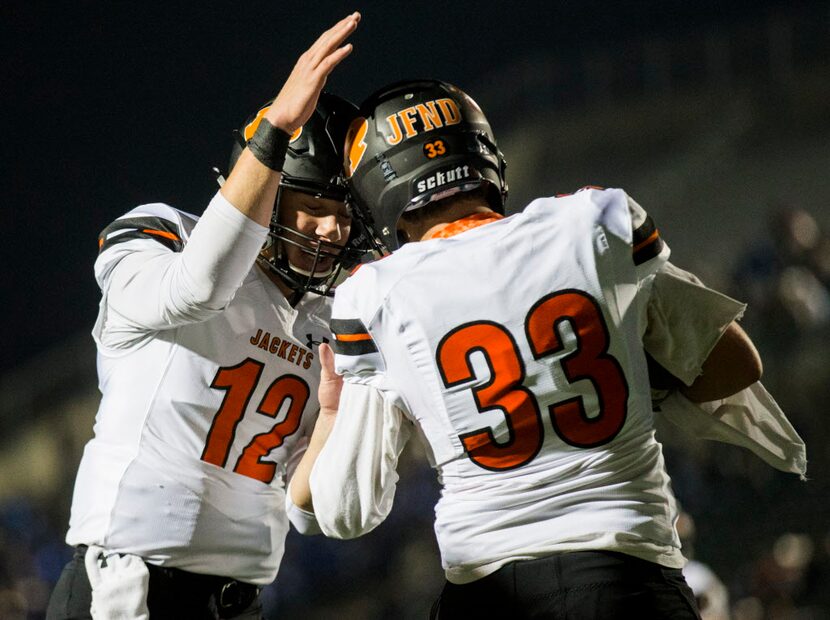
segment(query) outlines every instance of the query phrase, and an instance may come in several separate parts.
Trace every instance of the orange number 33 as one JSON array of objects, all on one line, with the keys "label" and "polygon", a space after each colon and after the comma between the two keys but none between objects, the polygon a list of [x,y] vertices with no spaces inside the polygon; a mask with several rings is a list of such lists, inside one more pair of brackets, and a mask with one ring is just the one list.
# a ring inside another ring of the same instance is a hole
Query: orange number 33
[{"label": "orange number 33", "polygon": [[[548,409],[554,431],[567,444],[582,448],[594,447],[612,441],[626,421],[629,390],[621,365],[608,351],[609,341],[608,329],[596,300],[584,291],[571,289],[553,293],[542,298],[531,307],[525,322],[525,334],[535,360],[561,352],[564,348],[559,335],[559,325],[569,322],[576,337],[576,348],[559,360],[565,377],[571,383],[584,379],[590,381],[596,392],[598,403],[596,414],[588,418],[582,397],[578,396],[552,405]],[[450,388],[476,379],[470,357],[475,351],[481,352],[489,368],[491,378],[484,384],[471,389],[479,412],[495,409],[501,410],[506,418],[509,438],[497,443],[489,426],[459,436],[471,460],[482,468],[493,470],[512,469],[527,464],[538,454],[543,442],[543,421],[537,400],[532,391],[523,386],[525,369],[519,348],[511,333],[502,325],[487,320],[465,324],[449,332],[438,344],[436,358],[445,388]]]}]

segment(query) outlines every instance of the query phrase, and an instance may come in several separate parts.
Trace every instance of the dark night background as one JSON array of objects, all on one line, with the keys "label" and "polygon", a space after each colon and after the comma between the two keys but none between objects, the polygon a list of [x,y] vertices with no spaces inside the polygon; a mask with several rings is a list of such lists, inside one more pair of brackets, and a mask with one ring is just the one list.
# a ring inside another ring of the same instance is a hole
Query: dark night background
[{"label": "dark night background", "polygon": [[553,52],[566,61],[597,42],[612,45],[657,34],[668,39],[717,22],[737,22],[777,8],[796,6],[793,0],[665,1],[499,2],[323,2],[156,2],[2,3],[2,141],[2,275],[3,333],[1,373],[78,332],[90,329],[96,313],[98,291],[92,273],[97,233],[112,219],[141,202],[161,201],[200,214],[216,187],[211,166],[225,167],[230,146],[230,132],[261,102],[274,95],[296,59],[321,31],[355,8],[363,12],[363,21],[353,39],[355,51],[331,76],[330,89],[357,101],[382,84],[409,77],[435,77],[455,83],[474,94],[518,58]]},{"label": "dark night background", "polygon": [[[696,526],[682,533],[684,553],[712,567],[728,591],[727,614],[705,620],[823,620],[830,617],[830,420],[823,405],[830,400],[830,42],[830,0],[596,0],[409,2],[132,2],[72,2],[0,2],[0,175],[0,282],[3,317],[0,372],[0,620],[38,620],[70,551],[63,541],[75,473],[98,407],[92,329],[100,296],[93,275],[97,235],[110,221],[143,202],[161,202],[200,215],[217,188],[213,167],[226,168],[234,130],[260,104],[275,95],[299,56],[323,30],[356,9],[363,14],[351,55],[333,72],[327,88],[358,103],[376,88],[405,78],[436,78],[455,83],[475,98],[486,113],[508,161],[509,211],[518,210],[532,198],[575,190],[587,184],[626,188],[652,214],[672,249],[672,260],[716,288],[750,304],[742,323],[760,349],[765,365],[764,383],[807,443],[810,481],[776,471],[746,450],[691,438],[654,416],[677,498]],[[415,449],[404,451],[394,509],[385,523],[363,539],[343,542],[289,533],[278,579],[263,593],[269,618],[396,620],[422,619],[443,583],[431,521],[437,490],[433,473]]]}]

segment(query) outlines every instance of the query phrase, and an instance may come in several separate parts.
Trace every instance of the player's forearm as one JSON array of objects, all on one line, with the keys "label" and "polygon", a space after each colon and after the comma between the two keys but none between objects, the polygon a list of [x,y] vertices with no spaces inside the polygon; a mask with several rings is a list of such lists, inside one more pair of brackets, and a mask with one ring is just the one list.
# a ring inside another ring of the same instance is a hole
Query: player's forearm
[{"label": "player's forearm", "polygon": [[[343,387],[338,411],[334,424],[321,423],[312,435],[313,444],[307,453],[309,468],[300,474],[309,481],[306,491],[301,486],[295,491],[292,484],[292,500],[297,504],[308,499],[302,495],[307,492],[312,496],[315,516],[321,530],[326,536],[343,539],[356,538],[372,530],[385,519],[392,507],[398,476],[396,470],[399,456],[411,433],[411,425],[405,422],[402,412],[386,401],[382,392],[368,385],[346,382]],[[314,455],[319,446],[319,458]]]},{"label": "player's forearm", "polygon": [[335,416],[321,411],[317,421],[306,451],[297,467],[291,480],[290,492],[292,501],[297,507],[313,513],[313,503],[310,485],[310,476],[313,467],[334,426]]},{"label": "player's forearm", "polygon": [[165,205],[150,205],[145,209],[174,223],[174,235],[184,242],[182,250],[175,252],[154,241],[145,241],[126,251],[126,245],[111,248],[101,261],[110,259],[108,265],[115,264],[100,277],[109,314],[106,323],[107,338],[130,341],[135,338],[135,329],[163,329],[206,320],[227,305],[249,271],[266,238],[267,228],[260,226],[236,210],[221,194],[217,193],[188,237],[181,225],[178,212]]},{"label": "player's forearm", "polygon": [[725,331],[702,366],[701,375],[689,386],[680,387],[680,392],[693,402],[703,402],[723,399],[744,389],[759,380],[762,375],[762,362],[754,345],[747,335],[737,323],[733,322]]},{"label": "player's forearm", "polygon": [[262,226],[268,226],[272,215],[281,174],[270,169],[259,161],[248,148],[245,148],[220,191],[227,200],[238,210]]}]

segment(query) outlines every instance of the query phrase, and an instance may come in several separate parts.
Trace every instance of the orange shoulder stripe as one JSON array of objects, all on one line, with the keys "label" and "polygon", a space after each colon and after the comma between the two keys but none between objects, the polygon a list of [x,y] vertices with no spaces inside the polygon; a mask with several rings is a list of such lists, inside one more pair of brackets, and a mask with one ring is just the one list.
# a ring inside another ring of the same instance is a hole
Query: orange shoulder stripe
[{"label": "orange shoulder stripe", "polygon": [[633,247],[633,252],[637,252],[637,251],[653,242],[659,238],[659,230],[655,230],[651,235],[637,245]]},{"label": "orange shoulder stripe", "polygon": [[334,338],[338,341],[343,342],[351,342],[371,340],[371,336],[367,333],[362,333],[360,334],[334,334]]},{"label": "orange shoulder stripe", "polygon": [[145,233],[158,236],[167,238],[175,241],[179,241],[181,239],[173,233],[165,231],[150,229],[143,229],[142,232]]}]

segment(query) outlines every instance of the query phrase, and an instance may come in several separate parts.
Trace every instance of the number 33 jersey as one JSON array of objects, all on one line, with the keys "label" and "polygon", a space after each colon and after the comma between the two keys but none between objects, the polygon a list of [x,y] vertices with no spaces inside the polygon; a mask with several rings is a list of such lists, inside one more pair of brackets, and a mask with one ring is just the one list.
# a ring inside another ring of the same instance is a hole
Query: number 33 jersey
[{"label": "number 33 jersey", "polygon": [[[684,564],[673,523],[677,512],[659,446],[654,436],[649,385],[641,337],[649,278],[667,259],[668,252],[650,218],[621,190],[586,189],[569,196],[535,200],[521,213],[448,237],[409,244],[385,259],[363,266],[337,292],[332,322],[337,366],[349,382],[373,387],[417,429],[443,486],[434,524],[448,580],[458,583],[474,580],[510,561],[565,551],[606,549],[627,553],[671,567]],[[338,443],[337,426],[328,443]]]},{"label": "number 33 jersey", "polygon": [[[86,446],[78,474],[67,541],[71,544],[98,544],[112,551],[137,554],[152,563],[263,584],[274,580],[289,525],[284,508],[285,478],[302,455],[318,412],[319,365],[315,345],[327,334],[331,300],[314,296],[292,308],[264,272],[253,264],[266,232],[217,196],[197,225],[197,218],[161,204],[141,206],[114,222],[102,234],[96,272],[103,294],[94,334],[98,349],[99,386],[103,394],[95,425],[95,436]],[[226,286],[214,299],[202,290]],[[235,269],[239,280],[221,283]],[[228,256],[215,257],[227,240]],[[235,226],[242,231],[234,238],[224,239]],[[204,278],[197,274],[210,259],[216,262],[204,270]]]}]

